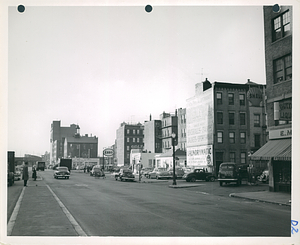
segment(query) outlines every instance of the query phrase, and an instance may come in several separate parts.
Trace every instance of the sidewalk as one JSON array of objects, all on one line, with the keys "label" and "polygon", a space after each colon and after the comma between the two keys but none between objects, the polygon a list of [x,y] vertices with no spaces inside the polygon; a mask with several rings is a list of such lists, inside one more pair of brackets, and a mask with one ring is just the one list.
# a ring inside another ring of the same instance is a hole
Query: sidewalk
[{"label": "sidewalk", "polygon": [[246,199],[256,201],[270,203],[288,206],[291,206],[291,194],[287,193],[280,192],[262,191],[258,191],[260,192],[253,192],[237,193],[233,193],[228,196],[233,197],[234,197]]},{"label": "sidewalk", "polygon": [[41,177],[39,175],[35,182],[31,177],[29,180],[26,187],[24,187],[18,200],[7,226],[7,235],[10,236],[79,236],[74,225],[67,217],[65,212],[53,195],[47,185],[43,182]]}]

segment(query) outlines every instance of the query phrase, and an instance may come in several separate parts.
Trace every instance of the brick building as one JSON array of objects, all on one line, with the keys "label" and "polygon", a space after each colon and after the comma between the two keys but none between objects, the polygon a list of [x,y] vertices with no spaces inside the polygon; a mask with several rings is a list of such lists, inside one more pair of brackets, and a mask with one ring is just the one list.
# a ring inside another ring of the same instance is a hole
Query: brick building
[{"label": "brick building", "polygon": [[272,6],[264,6],[264,21],[265,43],[266,84],[266,96],[267,102],[266,106],[267,112],[267,131],[269,135],[269,141],[250,157],[257,163],[261,161],[267,161],[269,172],[269,187],[270,191],[278,191],[291,192],[291,150],[292,128],[292,31],[293,33],[292,23],[293,15],[291,6],[281,6],[279,12],[273,12]]}]

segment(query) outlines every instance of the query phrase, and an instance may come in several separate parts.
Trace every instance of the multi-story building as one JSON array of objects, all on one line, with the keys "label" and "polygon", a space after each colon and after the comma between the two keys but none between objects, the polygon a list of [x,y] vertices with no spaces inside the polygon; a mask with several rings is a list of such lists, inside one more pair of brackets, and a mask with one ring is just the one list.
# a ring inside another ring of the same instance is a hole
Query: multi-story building
[{"label": "multi-story building", "polygon": [[[241,164],[247,164],[252,143],[256,135],[250,132],[250,128],[258,126],[263,135],[264,123],[255,124],[252,120],[257,119],[256,114],[263,118],[264,104],[262,99],[262,95],[264,86],[248,81],[248,84],[239,84],[218,82],[210,83],[206,78],[206,81],[196,84],[195,96],[187,100],[186,116],[187,148],[187,166],[200,167],[207,169],[208,172],[213,172],[217,174],[220,163],[228,161],[235,162]],[[263,136],[258,143],[263,144]]]},{"label": "multi-story building", "polygon": [[143,140],[144,136],[144,127],[141,123],[135,124],[128,124],[124,122],[123,122],[117,130],[116,140],[117,150],[117,165],[120,166],[130,166],[130,153],[132,149],[143,149],[144,144]]},{"label": "multi-story building", "polygon": [[267,126],[267,130],[269,137],[269,141],[251,156],[251,159],[258,161],[268,161],[269,177],[269,191],[282,191],[291,192],[291,150],[292,128],[292,31],[292,6],[282,6],[278,12],[274,12],[271,6],[264,6],[264,18],[265,50],[266,80],[266,92]]},{"label": "multi-story building", "polygon": [[63,157],[66,158],[97,158],[98,156],[98,138],[95,136],[91,136],[89,137],[86,133],[83,137],[79,134],[75,134],[74,136],[69,137],[65,137],[64,144],[64,153]]},{"label": "multi-story building", "polygon": [[152,120],[151,114],[150,116],[150,120],[144,122],[144,150],[145,152],[154,153],[160,153],[162,152],[162,148],[161,129],[161,124],[162,126],[161,120]]},{"label": "multi-story building", "polygon": [[178,111],[178,141],[177,148],[183,151],[186,151],[186,108],[179,108]]},{"label": "multi-story building", "polygon": [[57,160],[62,157],[64,156],[64,141],[66,137],[71,137],[78,133],[80,129],[78,125],[74,124],[71,124],[70,127],[61,127],[61,121],[53,121],[51,125],[50,138],[51,149],[50,150],[50,164],[56,164]]},{"label": "multi-story building", "polygon": [[168,151],[169,151],[172,146],[172,133],[175,133],[176,135],[176,142],[178,139],[178,122],[177,111],[176,109],[175,114],[167,113],[163,112],[160,116],[161,124],[161,130],[162,148],[162,152],[164,153]]}]

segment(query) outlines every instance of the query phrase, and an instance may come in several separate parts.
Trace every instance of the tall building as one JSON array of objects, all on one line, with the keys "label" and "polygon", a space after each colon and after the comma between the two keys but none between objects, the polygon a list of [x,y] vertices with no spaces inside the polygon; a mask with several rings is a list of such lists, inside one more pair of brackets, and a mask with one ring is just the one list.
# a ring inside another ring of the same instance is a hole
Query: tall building
[{"label": "tall building", "polygon": [[150,116],[150,120],[144,122],[144,150],[145,152],[154,153],[160,153],[162,152],[162,148],[161,129],[161,120],[152,120],[151,114]]},{"label": "tall building", "polygon": [[183,151],[186,151],[186,108],[179,108],[178,111],[178,143],[177,148]]},{"label": "tall building", "polygon": [[177,142],[178,138],[178,120],[177,111],[176,109],[175,114],[167,113],[163,112],[160,116],[161,124],[161,130],[162,148],[162,152],[164,153],[168,151],[169,151],[172,146],[172,133],[175,133],[176,135]]},{"label": "tall building", "polygon": [[[206,81],[196,84],[195,89],[195,96],[187,100],[186,116],[187,166],[205,168],[209,172],[218,173],[219,165],[223,162],[235,162],[241,164],[248,164],[248,155],[254,142],[255,135],[250,129],[257,127],[259,132],[264,135],[265,128],[262,120],[264,117],[264,103],[262,97],[264,86],[248,81],[248,84],[239,84],[218,82],[210,83],[206,78]],[[263,145],[264,137],[259,137],[259,144]],[[256,126],[254,120],[258,120]],[[259,114],[259,117],[254,116]]]},{"label": "tall building", "polygon": [[141,123],[135,124],[128,124],[124,122],[123,122],[117,130],[116,141],[116,149],[117,165],[120,166],[129,166],[130,164],[130,153],[132,149],[143,149],[144,144],[143,140],[144,136],[144,127]]},{"label": "tall building", "polygon": [[251,156],[251,160],[255,160],[256,164],[260,161],[267,161],[269,172],[269,191],[276,191],[291,192],[291,150],[292,128],[292,30],[292,6],[281,6],[279,12],[273,12],[272,6],[264,6],[264,22],[265,44],[266,85],[267,130],[269,137],[269,141]]},{"label": "tall building", "polygon": [[71,124],[70,127],[61,127],[61,121],[53,121],[51,125],[50,138],[50,164],[56,164],[57,160],[60,158],[64,156],[64,141],[66,137],[71,137],[78,133],[80,129],[78,125],[74,124]]}]

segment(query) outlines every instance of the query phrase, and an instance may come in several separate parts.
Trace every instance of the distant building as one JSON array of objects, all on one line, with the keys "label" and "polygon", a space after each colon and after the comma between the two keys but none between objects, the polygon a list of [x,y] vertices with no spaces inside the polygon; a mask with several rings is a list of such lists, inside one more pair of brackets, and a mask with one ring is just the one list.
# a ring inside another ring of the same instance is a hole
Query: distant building
[{"label": "distant building", "polygon": [[144,132],[144,127],[141,123],[135,124],[128,124],[124,122],[123,122],[117,130],[116,144],[117,150],[116,154],[117,158],[117,165],[120,166],[130,166],[130,153],[132,149],[143,149],[144,143],[143,144]]},{"label": "distant building", "polygon": [[[195,96],[187,100],[186,116],[187,166],[204,168],[217,175],[220,163],[228,161],[235,162],[239,164],[248,164],[248,155],[251,151],[251,147],[255,148],[253,144],[256,136],[251,132],[250,128],[255,128],[257,125],[258,131],[265,136],[264,117],[264,103],[262,96],[264,89],[264,85],[260,85],[249,81],[249,79],[247,84],[241,84],[218,82],[210,83],[206,78],[206,81],[196,84],[195,91]],[[264,137],[257,137],[257,144],[264,144]],[[258,98],[251,99],[253,96]],[[256,113],[259,117],[255,117]]]},{"label": "distant building", "polygon": [[153,153],[145,152],[140,149],[132,149],[130,155],[130,162],[131,168],[135,173],[139,171],[140,169],[145,168],[154,168],[155,166],[155,155],[157,155],[157,153]]},{"label": "distant building", "polygon": [[177,111],[176,109],[175,114],[167,113],[163,112],[160,116],[161,124],[161,129],[162,149],[162,153],[169,151],[169,150],[172,146],[172,133],[174,133],[176,134],[176,138],[178,138],[178,122]]},{"label": "distant building", "polygon": [[177,148],[183,151],[186,151],[186,108],[179,108],[178,111],[178,133],[177,131],[178,137],[178,141]]},{"label": "distant building", "polygon": [[162,146],[161,131],[161,127],[162,123],[161,120],[152,120],[151,114],[150,116],[150,120],[144,122],[144,150],[145,152],[154,153],[161,153],[162,151]]},{"label": "distant building", "polygon": [[266,75],[267,124],[267,130],[269,137],[269,141],[253,154],[251,158],[257,166],[261,161],[267,161],[267,165],[269,172],[269,191],[276,191],[291,192],[291,164],[292,116],[292,27],[293,14],[291,6],[282,6],[278,13],[273,12],[272,6],[264,6],[265,53]]}]

